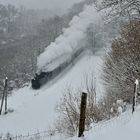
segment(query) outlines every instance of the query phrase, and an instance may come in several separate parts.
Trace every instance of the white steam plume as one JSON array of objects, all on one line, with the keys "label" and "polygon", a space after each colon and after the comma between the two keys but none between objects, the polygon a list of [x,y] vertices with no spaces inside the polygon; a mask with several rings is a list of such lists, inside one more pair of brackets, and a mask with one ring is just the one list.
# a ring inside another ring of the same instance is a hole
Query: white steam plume
[{"label": "white steam plume", "polygon": [[82,46],[80,46],[77,44],[85,38],[87,29],[88,28],[90,24],[98,24],[102,21],[101,18],[100,14],[96,11],[94,4],[90,6],[86,6],[84,10],[79,15],[74,17],[70,23],[68,28],[63,30],[63,34],[56,38],[55,42],[52,42],[38,58],[37,67],[38,65],[38,70],[40,71],[44,70],[45,71],[49,69],[49,66],[52,67],[54,67],[52,66],[50,66],[50,64],[57,63],[58,66],[60,64],[58,63],[63,63],[63,61],[65,61],[70,57],[74,50],[80,49],[78,48]]}]

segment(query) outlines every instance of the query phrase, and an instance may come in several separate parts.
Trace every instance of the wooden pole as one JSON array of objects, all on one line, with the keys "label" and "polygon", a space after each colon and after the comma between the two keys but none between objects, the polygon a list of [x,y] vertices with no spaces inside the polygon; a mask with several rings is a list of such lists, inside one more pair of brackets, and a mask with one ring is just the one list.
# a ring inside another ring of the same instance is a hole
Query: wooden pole
[{"label": "wooden pole", "polygon": [[8,80],[6,77],[4,87],[2,100],[1,105],[0,112],[0,116],[2,114],[2,110],[4,101],[6,88],[7,84],[7,80]]},{"label": "wooden pole", "polygon": [[6,80],[5,85],[5,114],[7,114],[7,86],[8,78],[6,76],[6,78],[5,82]]},{"label": "wooden pole", "polygon": [[86,115],[85,117],[86,109],[87,95],[88,94],[83,92],[81,98],[81,103],[80,110],[80,114],[79,127],[79,132],[78,137],[84,136],[83,135],[83,133],[85,129],[85,121]]},{"label": "wooden pole", "polygon": [[133,100],[132,109],[132,115],[134,113],[135,109],[135,96],[133,96]]},{"label": "wooden pole", "polygon": [[138,88],[139,82],[137,78],[134,85],[134,91],[133,98],[132,111],[132,115],[134,113],[136,104],[136,100],[138,91]]},{"label": "wooden pole", "polygon": [[94,77],[94,88],[95,92],[94,90],[95,94],[95,106],[96,104],[96,77]]}]

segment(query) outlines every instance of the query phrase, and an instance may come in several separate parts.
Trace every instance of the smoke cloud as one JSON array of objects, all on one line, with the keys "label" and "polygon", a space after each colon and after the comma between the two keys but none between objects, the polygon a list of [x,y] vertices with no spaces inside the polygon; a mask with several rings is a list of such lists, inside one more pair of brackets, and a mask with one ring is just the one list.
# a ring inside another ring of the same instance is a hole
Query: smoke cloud
[{"label": "smoke cloud", "polygon": [[81,46],[77,44],[82,41],[85,38],[87,29],[91,23],[96,25],[100,23],[98,22],[101,22],[101,18],[100,14],[96,11],[94,5],[90,6],[87,6],[84,11],[79,14],[79,16],[75,16],[72,20],[69,25],[69,28],[63,30],[63,34],[56,38],[55,42],[52,42],[38,58],[38,70],[41,71],[47,71],[53,64],[57,64],[62,63],[62,62],[67,60],[72,54],[74,50],[76,50]]}]

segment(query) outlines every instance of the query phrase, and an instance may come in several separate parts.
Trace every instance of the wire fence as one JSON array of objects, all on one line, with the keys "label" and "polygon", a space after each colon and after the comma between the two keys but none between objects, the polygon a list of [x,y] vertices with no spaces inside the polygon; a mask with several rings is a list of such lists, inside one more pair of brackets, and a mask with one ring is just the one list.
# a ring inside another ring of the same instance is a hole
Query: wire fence
[{"label": "wire fence", "polygon": [[58,133],[54,130],[55,131],[48,130],[50,131],[41,131],[31,134],[24,135],[20,135],[14,136],[9,133],[8,133],[4,136],[0,136],[0,140],[52,140],[53,137],[57,134],[61,140],[63,140],[63,138],[62,134]]},{"label": "wire fence", "polygon": [[[57,138],[58,140],[58,136],[60,140],[64,140],[65,138],[63,134],[62,133],[58,133],[57,130],[50,130],[48,131],[39,131],[35,133],[31,134],[23,135],[13,136],[9,133],[8,133],[4,136],[0,136],[0,140],[54,140],[54,138],[57,134]],[[93,125],[92,124],[91,130],[95,132],[100,131],[105,128],[111,127],[116,125],[117,126],[119,124],[123,125],[127,123],[131,120],[132,116],[132,115],[131,111],[128,111],[123,113],[117,117],[115,117],[109,120],[100,122],[101,123],[97,123]],[[86,133],[91,133],[90,129],[89,131],[86,131]]]}]

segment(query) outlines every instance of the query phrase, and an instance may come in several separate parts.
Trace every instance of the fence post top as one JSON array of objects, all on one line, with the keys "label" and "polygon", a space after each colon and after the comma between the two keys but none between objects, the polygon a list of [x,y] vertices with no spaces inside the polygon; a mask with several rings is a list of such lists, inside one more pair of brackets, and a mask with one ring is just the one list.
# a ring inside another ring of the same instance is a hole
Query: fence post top
[{"label": "fence post top", "polygon": [[137,78],[135,81],[136,86],[137,85],[139,85],[139,80]]},{"label": "fence post top", "polygon": [[84,96],[84,97],[88,95],[86,94],[88,93],[82,92],[82,96]]}]

